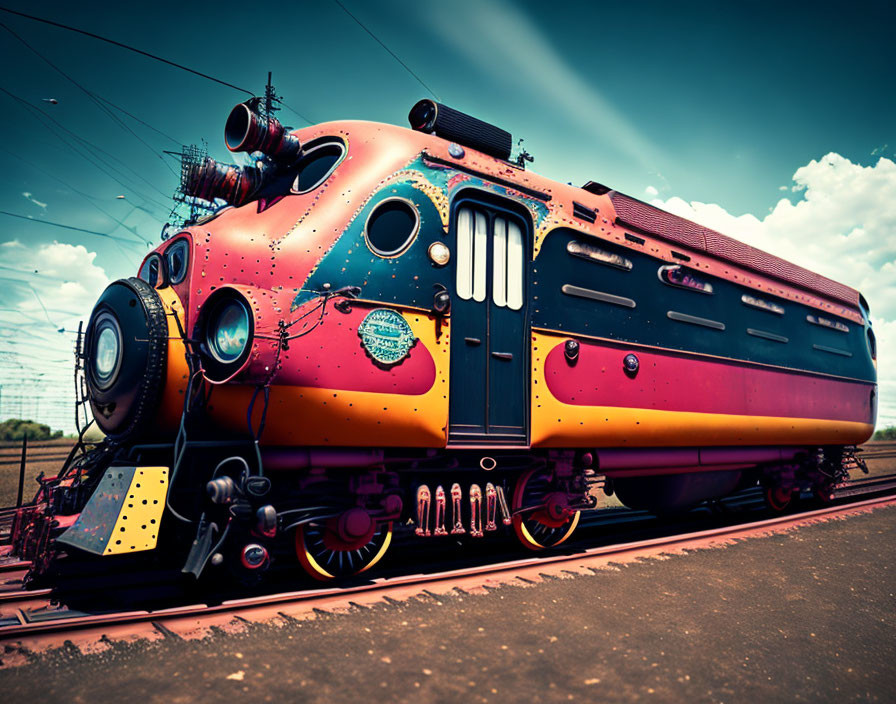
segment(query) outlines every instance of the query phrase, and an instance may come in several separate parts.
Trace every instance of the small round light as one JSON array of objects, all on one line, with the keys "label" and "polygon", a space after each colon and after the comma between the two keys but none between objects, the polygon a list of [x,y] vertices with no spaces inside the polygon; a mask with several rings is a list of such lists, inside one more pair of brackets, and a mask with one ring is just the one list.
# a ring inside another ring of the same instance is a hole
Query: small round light
[{"label": "small round light", "polygon": [[238,301],[228,301],[219,306],[211,318],[207,333],[207,343],[212,356],[221,363],[228,364],[237,360],[243,353],[248,342],[250,325],[248,311],[245,305]]},{"label": "small round light", "polygon": [[450,251],[447,245],[440,241],[436,241],[429,246],[428,253],[431,260],[438,266],[444,266],[450,261]]}]

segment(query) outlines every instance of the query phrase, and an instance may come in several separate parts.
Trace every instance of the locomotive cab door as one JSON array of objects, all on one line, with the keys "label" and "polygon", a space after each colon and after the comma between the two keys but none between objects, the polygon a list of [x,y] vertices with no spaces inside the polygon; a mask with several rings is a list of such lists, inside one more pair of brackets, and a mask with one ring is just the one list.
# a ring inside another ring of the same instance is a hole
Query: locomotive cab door
[{"label": "locomotive cab door", "polygon": [[454,243],[454,290],[452,295],[449,418],[449,444],[526,444],[528,436],[529,357],[527,299],[527,279],[531,234],[528,222],[510,210],[475,198],[464,197],[456,199],[452,208],[451,232]]}]

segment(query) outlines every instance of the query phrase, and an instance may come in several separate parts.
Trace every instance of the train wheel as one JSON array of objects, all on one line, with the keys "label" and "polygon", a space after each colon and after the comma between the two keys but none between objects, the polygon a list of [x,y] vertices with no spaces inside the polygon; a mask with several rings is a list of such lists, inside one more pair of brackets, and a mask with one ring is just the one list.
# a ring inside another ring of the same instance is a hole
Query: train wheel
[{"label": "train wheel", "polygon": [[794,505],[799,495],[799,491],[793,491],[792,489],[779,486],[769,486],[764,489],[764,496],[767,506],[773,511],[777,513],[783,513]]},{"label": "train wheel", "polygon": [[833,500],[833,483],[825,483],[815,486],[813,489],[813,495],[821,504],[830,504]]},{"label": "train wheel", "polygon": [[539,550],[557,546],[569,538],[579,523],[581,512],[568,510],[566,492],[558,491],[552,479],[551,473],[542,469],[533,469],[522,475],[516,485],[513,500],[513,528],[520,542],[526,547],[533,550]]},{"label": "train wheel", "polygon": [[393,529],[392,522],[376,524],[372,523],[365,533],[355,538],[347,537],[344,530],[340,530],[340,521],[345,522],[345,516],[329,519],[321,523],[311,523],[298,526],[296,530],[295,546],[298,559],[307,573],[314,578],[323,581],[350,577],[361,573],[371,568],[384,556],[391,542]]}]

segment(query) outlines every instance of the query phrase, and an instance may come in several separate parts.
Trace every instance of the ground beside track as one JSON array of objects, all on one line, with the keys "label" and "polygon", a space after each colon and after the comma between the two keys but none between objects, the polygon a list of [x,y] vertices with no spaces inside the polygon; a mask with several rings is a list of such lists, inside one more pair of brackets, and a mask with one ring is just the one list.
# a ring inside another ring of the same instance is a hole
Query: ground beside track
[{"label": "ground beside track", "polygon": [[[36,478],[41,471],[47,476],[53,476],[58,473],[73,446],[73,440],[65,438],[50,440],[32,441],[29,445],[26,456],[26,470],[23,488],[23,497],[26,502],[32,499],[38,488]],[[4,442],[0,444],[0,508],[11,506],[15,504],[20,473],[21,443]]]},{"label": "ground beside track", "polygon": [[106,651],[88,656],[73,650],[45,654],[29,664],[0,671],[0,688],[6,701],[79,702],[125,701],[168,702],[298,701],[353,702],[368,700],[429,702],[618,701],[891,701],[896,687],[896,508],[887,508],[722,547],[627,564],[568,579],[547,579],[534,586],[504,586],[485,593],[422,597],[277,625],[250,624],[242,634],[218,633],[201,640],[165,639],[151,643],[112,643]]}]

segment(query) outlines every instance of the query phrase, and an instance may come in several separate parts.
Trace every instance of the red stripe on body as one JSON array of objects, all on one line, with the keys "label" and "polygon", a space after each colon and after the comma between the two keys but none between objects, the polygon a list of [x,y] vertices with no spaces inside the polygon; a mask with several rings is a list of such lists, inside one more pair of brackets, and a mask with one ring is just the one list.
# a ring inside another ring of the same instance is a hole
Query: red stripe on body
[{"label": "red stripe on body", "polygon": [[[810,418],[873,423],[870,399],[872,384],[831,379],[807,374],[764,369],[745,364],[701,359],[675,352],[653,352],[581,342],[578,362],[572,367],[566,362],[562,342],[549,352],[545,361],[545,376],[549,391],[561,402],[574,405],[638,408],[705,413],[775,417]],[[638,374],[630,379],[623,370],[623,358],[629,353],[636,354],[640,363]]]}]

